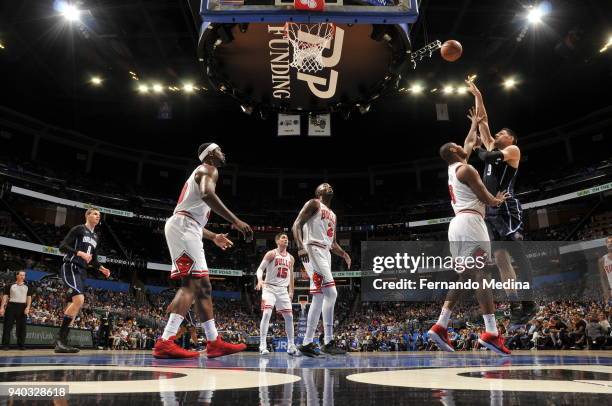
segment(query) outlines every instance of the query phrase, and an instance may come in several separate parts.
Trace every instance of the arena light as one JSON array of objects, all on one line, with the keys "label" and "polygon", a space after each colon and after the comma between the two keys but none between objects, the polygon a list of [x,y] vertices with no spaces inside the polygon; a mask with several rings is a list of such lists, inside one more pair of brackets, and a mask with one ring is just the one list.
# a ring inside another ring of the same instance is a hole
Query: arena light
[{"label": "arena light", "polygon": [[5,45],[1,42],[0,43],[0,49],[5,49]]},{"label": "arena light", "polygon": [[443,93],[449,95],[453,93],[454,91],[454,90],[453,86],[445,86],[443,89]]},{"label": "arena light", "polygon": [[607,43],[604,46],[599,52],[601,53],[605,52],[610,48],[612,47],[612,37],[611,35],[608,39]]},{"label": "arena light", "polygon": [[96,76],[95,76],[91,78],[90,81],[94,86],[100,86],[102,83],[102,79],[100,77]]},{"label": "arena light", "polygon": [[152,88],[155,93],[161,93],[163,90],[163,86],[160,84],[155,83],[157,84],[153,84]]},{"label": "arena light", "polygon": [[420,94],[423,92],[424,88],[421,84],[415,83],[414,85],[413,83],[409,89],[409,91],[413,94]]},{"label": "arena light", "polygon": [[542,22],[543,17],[550,12],[551,6],[549,2],[545,1],[537,5],[529,7],[527,13],[526,18],[529,23],[533,25],[536,25]]},{"label": "arena light", "polygon": [[64,1],[56,2],[56,8],[67,21],[72,22],[78,21],[80,19],[81,11],[74,5]]},{"label": "arena light", "polygon": [[189,83],[185,84],[184,83],[183,90],[187,93],[192,93],[194,91],[194,87],[193,84]]},{"label": "arena light", "polygon": [[513,88],[516,87],[517,83],[516,79],[514,78],[506,78],[503,83],[503,87],[508,90]]},{"label": "arena light", "polygon": [[147,93],[149,90],[148,86],[144,84],[142,84],[138,86],[138,91],[141,93]]},{"label": "arena light", "polygon": [[457,89],[457,94],[460,95],[465,95],[467,92],[467,87],[463,86],[459,86]]}]

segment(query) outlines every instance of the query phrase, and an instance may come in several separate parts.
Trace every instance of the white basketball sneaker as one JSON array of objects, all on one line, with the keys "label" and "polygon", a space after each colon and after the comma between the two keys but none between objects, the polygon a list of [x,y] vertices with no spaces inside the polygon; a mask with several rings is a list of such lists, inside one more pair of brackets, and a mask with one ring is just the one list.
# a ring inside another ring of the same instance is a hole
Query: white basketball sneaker
[{"label": "white basketball sneaker", "polygon": [[293,344],[294,345],[290,345],[287,350],[288,355],[293,356],[299,356],[300,354],[300,353],[295,345]]},{"label": "white basketball sneaker", "polygon": [[269,351],[265,348],[260,348],[260,355],[268,355],[269,353]]}]

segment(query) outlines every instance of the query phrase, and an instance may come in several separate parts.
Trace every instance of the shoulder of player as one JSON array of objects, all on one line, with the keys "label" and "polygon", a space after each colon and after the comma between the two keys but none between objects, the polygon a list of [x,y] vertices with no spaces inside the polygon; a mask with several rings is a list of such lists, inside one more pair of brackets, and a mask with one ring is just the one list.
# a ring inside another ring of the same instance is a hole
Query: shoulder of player
[{"label": "shoulder of player", "polygon": [[217,179],[218,175],[218,169],[215,167],[211,165],[204,163],[202,163],[197,169],[196,167],[195,178],[196,182],[200,183],[199,182],[202,176],[207,176],[205,175],[211,176],[215,179]]},{"label": "shoulder of player", "polygon": [[510,145],[505,148],[502,151],[506,160],[511,159],[516,159],[520,158],[521,152],[520,153],[520,148],[516,145]]},{"label": "shoulder of player", "polygon": [[467,179],[475,174],[478,175],[478,174],[475,168],[471,165],[467,163],[462,163],[455,168],[455,172],[457,177],[460,181]]},{"label": "shoulder of player", "polygon": [[321,207],[321,203],[319,199],[313,198],[306,202],[305,207],[305,209],[313,211],[313,213],[317,212]]}]

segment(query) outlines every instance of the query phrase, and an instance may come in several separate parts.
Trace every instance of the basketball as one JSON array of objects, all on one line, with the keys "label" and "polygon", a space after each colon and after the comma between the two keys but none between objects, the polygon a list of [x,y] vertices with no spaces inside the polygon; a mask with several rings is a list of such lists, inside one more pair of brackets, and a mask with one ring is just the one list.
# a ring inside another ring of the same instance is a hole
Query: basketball
[{"label": "basketball", "polygon": [[455,40],[449,40],[444,42],[441,48],[441,55],[444,60],[451,62],[458,60],[462,55],[463,49],[461,43]]}]

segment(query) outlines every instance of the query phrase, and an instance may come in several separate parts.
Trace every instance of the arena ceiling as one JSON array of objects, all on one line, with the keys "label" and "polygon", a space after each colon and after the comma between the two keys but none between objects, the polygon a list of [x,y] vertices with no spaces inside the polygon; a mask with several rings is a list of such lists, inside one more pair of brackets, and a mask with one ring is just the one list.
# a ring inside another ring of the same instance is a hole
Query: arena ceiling
[{"label": "arena ceiling", "polygon": [[[537,27],[526,25],[525,2],[514,0],[422,0],[420,6],[421,16],[412,29],[411,40],[415,49],[434,39],[458,39],[466,52],[461,60],[452,64],[435,57],[420,64],[406,83],[421,82],[426,91],[418,97],[405,92],[398,92],[373,104],[368,114],[333,118],[331,139],[277,138],[275,116],[266,120],[243,114],[235,101],[225,95],[202,90],[188,96],[181,91],[166,91],[161,95],[141,95],[136,90],[139,83],[162,83],[167,86],[186,83],[205,84],[196,58],[198,1],[169,0],[84,0],[79,3],[81,23],[68,24],[58,13],[52,0],[24,0],[19,2],[3,1],[0,6],[0,79],[3,105],[44,121],[123,145],[178,155],[192,155],[201,141],[216,140],[224,146],[232,160],[253,164],[271,165],[270,158],[274,155],[274,166],[313,166],[312,160],[298,160],[294,157],[327,153],[327,167],[403,161],[434,156],[438,145],[450,139],[460,140],[468,128],[464,113],[472,103],[470,97],[429,92],[450,83],[458,84],[467,74],[477,74],[494,127],[509,126],[524,134],[550,128],[609,105],[609,90],[612,86],[612,51],[598,52],[612,33],[612,3],[598,0],[552,0],[550,13]],[[435,103],[448,103],[450,121],[436,121]],[[160,105],[165,102],[171,107],[172,119],[159,120]],[[500,85],[508,77],[517,78],[518,86],[510,92]],[[363,153],[359,160],[346,150],[357,146]],[[94,75],[102,79],[102,86],[94,86],[89,82]],[[397,148],[401,143],[410,143],[411,148]]]}]

